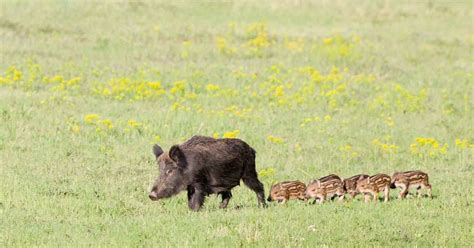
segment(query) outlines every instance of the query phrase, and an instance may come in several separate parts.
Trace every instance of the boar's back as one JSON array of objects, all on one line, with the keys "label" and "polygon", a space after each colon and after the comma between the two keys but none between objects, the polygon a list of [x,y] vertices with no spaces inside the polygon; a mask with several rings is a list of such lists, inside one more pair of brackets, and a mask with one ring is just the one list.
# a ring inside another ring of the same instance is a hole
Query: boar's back
[{"label": "boar's back", "polygon": [[[247,144],[243,141],[238,139],[216,139],[209,137],[199,136],[195,136],[179,146],[186,155],[188,167],[188,172],[192,174],[195,179],[205,184],[208,188],[208,193],[217,193],[229,190],[239,184],[245,169],[249,164],[254,165],[255,155],[255,151]],[[249,168],[254,170],[254,168]]]}]

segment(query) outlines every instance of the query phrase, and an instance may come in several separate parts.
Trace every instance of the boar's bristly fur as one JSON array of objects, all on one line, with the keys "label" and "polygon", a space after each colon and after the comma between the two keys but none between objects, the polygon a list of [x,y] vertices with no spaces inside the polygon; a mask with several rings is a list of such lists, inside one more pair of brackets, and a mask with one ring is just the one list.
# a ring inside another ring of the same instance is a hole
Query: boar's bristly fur
[{"label": "boar's bristly fur", "polygon": [[258,204],[266,207],[263,184],[259,181],[255,166],[255,150],[242,140],[238,139],[216,139],[209,137],[199,136],[195,136],[180,145],[173,145],[168,152],[164,152],[158,145],[153,146],[153,151],[156,157],[160,172],[160,176],[156,180],[149,195],[150,199],[156,200],[173,196],[184,190],[187,190],[189,208],[196,211],[200,209],[204,203],[205,197],[211,194],[220,194],[222,198],[220,208],[226,208],[229,201],[232,196],[231,189],[240,184],[240,180],[257,194]]}]

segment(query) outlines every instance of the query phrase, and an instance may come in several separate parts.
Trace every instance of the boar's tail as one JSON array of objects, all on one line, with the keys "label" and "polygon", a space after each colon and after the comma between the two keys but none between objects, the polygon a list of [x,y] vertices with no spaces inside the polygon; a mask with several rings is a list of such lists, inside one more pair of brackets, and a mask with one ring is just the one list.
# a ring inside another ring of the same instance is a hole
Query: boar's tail
[{"label": "boar's tail", "polygon": [[251,154],[252,154],[254,159],[255,159],[256,155],[256,151],[252,148],[250,146]]},{"label": "boar's tail", "polygon": [[244,163],[241,177],[246,178],[253,178],[257,177],[256,166],[255,161],[256,155],[256,151],[251,147],[247,145],[246,144],[246,148],[243,157],[244,155]]}]

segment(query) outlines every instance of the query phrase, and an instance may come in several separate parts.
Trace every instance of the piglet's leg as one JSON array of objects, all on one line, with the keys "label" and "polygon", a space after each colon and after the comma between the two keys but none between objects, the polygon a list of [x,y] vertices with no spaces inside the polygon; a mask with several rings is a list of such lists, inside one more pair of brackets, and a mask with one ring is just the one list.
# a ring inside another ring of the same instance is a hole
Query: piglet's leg
[{"label": "piglet's leg", "polygon": [[423,186],[427,189],[428,196],[431,198],[433,198],[432,195],[432,188],[431,184],[427,183]]},{"label": "piglet's leg", "polygon": [[321,204],[325,201],[326,197],[326,195],[322,194],[324,195],[320,195],[322,196],[318,199],[320,199],[319,204]]},{"label": "piglet's leg", "polygon": [[371,194],[373,194],[373,199],[376,204],[378,200],[378,191],[375,191]]},{"label": "piglet's leg", "polygon": [[384,202],[390,201],[389,200],[389,193],[390,189],[389,185],[387,185],[384,190]]},{"label": "piglet's leg", "polygon": [[403,199],[405,198],[407,193],[408,193],[408,185],[406,184],[401,184],[400,189],[401,187],[401,190],[399,194],[399,199]]},{"label": "piglet's leg", "polygon": [[340,202],[344,200],[345,195],[345,191],[342,189],[341,188],[337,194],[339,198],[338,198]]},{"label": "piglet's leg", "polygon": [[349,194],[350,194],[351,199],[352,201],[355,197],[357,193],[355,192],[350,192]]},{"label": "piglet's leg", "polygon": [[417,198],[421,198],[422,196],[421,190],[422,186],[418,186],[416,189],[416,192]]},{"label": "piglet's leg", "polygon": [[365,193],[364,200],[367,204],[370,200],[370,197],[371,193]]},{"label": "piglet's leg", "polygon": [[282,202],[282,204],[284,204],[288,201],[290,196],[289,197],[289,192],[287,192],[289,191],[285,192],[285,194],[284,198]]},{"label": "piglet's leg", "polygon": [[339,202],[342,202],[343,201],[345,196],[343,195],[345,194],[340,194],[338,198]]}]

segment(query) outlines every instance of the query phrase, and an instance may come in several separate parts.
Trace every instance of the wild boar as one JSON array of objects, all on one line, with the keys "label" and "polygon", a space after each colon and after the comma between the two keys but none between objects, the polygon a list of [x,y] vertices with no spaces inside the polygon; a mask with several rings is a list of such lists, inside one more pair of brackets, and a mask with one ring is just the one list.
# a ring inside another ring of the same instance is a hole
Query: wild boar
[{"label": "wild boar", "polygon": [[338,196],[340,201],[342,201],[345,193],[343,185],[343,180],[337,175],[332,174],[321,178],[317,180],[314,180],[308,183],[305,194],[307,199],[314,198],[314,204],[318,198],[319,199],[319,203],[323,203],[326,199],[330,198],[330,199],[334,196]]},{"label": "wild boar", "polygon": [[352,199],[358,194],[360,193],[357,189],[357,182],[363,179],[365,179],[369,177],[369,175],[363,174],[359,174],[343,180],[344,184],[344,190],[350,195]]},{"label": "wild boar", "polygon": [[423,188],[427,189],[428,195],[430,197],[432,197],[431,192],[432,187],[430,183],[429,184],[429,179],[428,174],[418,170],[414,171],[398,172],[394,173],[392,177],[391,185],[390,185],[392,189],[399,187],[401,190],[399,194],[399,198],[402,199],[406,197],[410,188],[416,188],[416,190],[418,197],[421,197],[420,189]]},{"label": "wild boar", "polygon": [[299,181],[285,181],[272,185],[270,191],[267,201],[271,202],[272,201],[276,201],[284,203],[291,199],[295,199],[306,200],[305,197],[306,185],[303,183]]},{"label": "wild boar", "polygon": [[373,195],[373,200],[376,202],[379,192],[384,191],[384,200],[386,203],[389,199],[389,194],[391,178],[388,175],[380,173],[358,181],[356,187],[357,191],[365,194],[365,202],[369,202],[369,194]]},{"label": "wild boar", "polygon": [[198,136],[194,136],[180,145],[173,145],[168,152],[163,152],[162,148],[157,144],[153,146],[153,151],[156,158],[160,173],[159,177],[155,181],[149,194],[149,198],[154,201],[173,196],[182,191],[187,190],[188,205],[190,209],[197,211],[201,208],[205,201],[205,197],[211,194],[220,194],[222,198],[220,208],[226,208],[231,197],[231,189],[240,184],[240,180],[257,194],[258,204],[266,207],[263,184],[259,181],[255,166],[255,160],[256,154],[255,150],[242,140],[238,139],[215,139],[210,137]]}]

